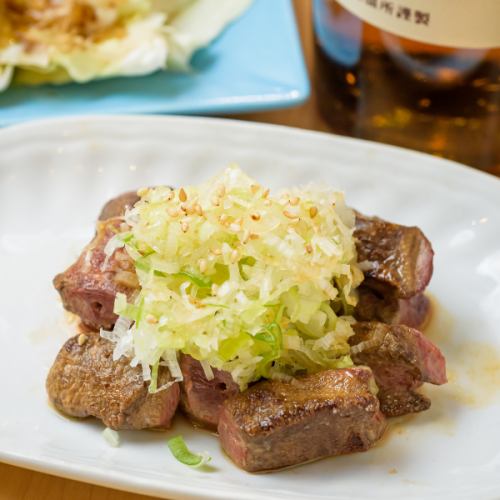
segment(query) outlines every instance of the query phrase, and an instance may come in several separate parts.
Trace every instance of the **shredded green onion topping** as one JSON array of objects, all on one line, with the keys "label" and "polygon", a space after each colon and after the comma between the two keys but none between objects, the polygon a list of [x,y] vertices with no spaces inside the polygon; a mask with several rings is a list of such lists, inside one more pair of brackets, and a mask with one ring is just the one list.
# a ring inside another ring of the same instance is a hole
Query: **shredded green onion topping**
[{"label": "shredded green onion topping", "polygon": [[166,364],[177,381],[183,379],[176,359],[180,353],[188,354],[212,367],[230,372],[242,390],[260,377],[276,378],[325,369],[352,366],[348,338],[352,335],[351,314],[357,299],[356,288],[362,280],[362,273],[356,265],[356,252],[353,238],[354,214],[345,204],[343,194],[321,186],[287,189],[274,195],[234,165],[204,184],[174,189],[165,186],[140,189],[141,200],[124,216],[129,229],[115,237],[119,242],[109,244],[110,248],[124,247],[134,264],[140,288],[132,301],[118,293],[114,310],[129,326],[106,336],[116,341],[115,358],[125,353],[142,366],[145,379],[152,380],[150,390],[155,391],[159,364]]}]

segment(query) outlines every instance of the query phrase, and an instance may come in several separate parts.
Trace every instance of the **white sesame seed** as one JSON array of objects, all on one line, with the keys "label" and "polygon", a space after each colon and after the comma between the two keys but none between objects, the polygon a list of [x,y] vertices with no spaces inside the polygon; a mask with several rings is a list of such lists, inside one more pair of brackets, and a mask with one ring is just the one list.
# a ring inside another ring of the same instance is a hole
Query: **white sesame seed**
[{"label": "white sesame seed", "polygon": [[197,215],[201,216],[203,215],[203,211],[201,205],[198,203],[197,202],[194,206],[194,210]]},{"label": "white sesame seed", "polygon": [[204,273],[207,269],[207,263],[206,259],[200,259],[199,264],[199,266],[200,272]]},{"label": "white sesame seed", "polygon": [[298,219],[299,217],[300,216],[287,210],[284,210],[283,213],[284,216],[290,219]]},{"label": "white sesame seed", "polygon": [[153,315],[152,314],[148,314],[146,317],[146,322],[149,324],[156,324],[158,323],[158,319]]},{"label": "white sesame seed", "polygon": [[238,261],[239,255],[236,249],[231,252],[231,256],[230,258],[232,263],[234,263]]},{"label": "white sesame seed", "polygon": [[78,345],[81,346],[85,344],[88,339],[88,336],[82,333],[78,336],[77,341]]},{"label": "white sesame seed", "polygon": [[226,225],[229,221],[229,217],[225,214],[223,214],[219,216],[219,221],[222,225]]}]

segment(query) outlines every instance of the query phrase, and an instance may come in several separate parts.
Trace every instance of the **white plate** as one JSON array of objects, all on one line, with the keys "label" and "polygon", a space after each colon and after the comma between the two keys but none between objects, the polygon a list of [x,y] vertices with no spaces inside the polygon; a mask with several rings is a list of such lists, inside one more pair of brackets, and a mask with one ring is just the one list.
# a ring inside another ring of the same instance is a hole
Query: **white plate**
[{"label": "white plate", "polygon": [[[56,121],[31,124],[0,131],[0,269],[2,280],[0,319],[0,385],[2,397],[0,416],[0,460],[51,473],[133,491],[173,498],[253,499],[430,498],[498,498],[500,494],[500,354],[500,181],[458,165],[400,149],[321,134],[220,120],[158,117],[119,117]],[[431,239],[436,251],[435,272],[430,291],[439,303],[431,332],[448,357],[450,384],[426,392],[432,395],[433,407],[426,413],[396,422],[388,437],[370,452],[329,459],[295,469],[267,475],[251,475],[237,469],[221,452],[216,438],[209,433],[191,430],[180,418],[171,433],[123,432],[121,448],[110,448],[103,439],[99,422],[66,420],[48,407],[44,386],[46,373],[70,329],[64,324],[63,311],[50,280],[70,263],[93,234],[93,221],[101,205],[114,194],[143,185],[198,183],[232,162],[237,162],[260,181],[274,187],[318,181],[345,189],[352,206],[399,222],[419,225]],[[186,468],[172,458],[166,446],[166,436],[182,432],[192,448],[212,453],[214,470],[207,473]]]}]

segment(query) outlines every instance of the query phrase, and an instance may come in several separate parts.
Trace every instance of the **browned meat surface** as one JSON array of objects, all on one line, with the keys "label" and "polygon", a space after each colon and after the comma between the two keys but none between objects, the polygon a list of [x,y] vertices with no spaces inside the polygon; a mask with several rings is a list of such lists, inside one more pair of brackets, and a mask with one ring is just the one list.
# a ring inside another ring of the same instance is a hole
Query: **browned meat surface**
[{"label": "browned meat surface", "polygon": [[[77,335],[68,340],[61,349],[47,377],[46,386],[50,400],[58,410],[70,416],[79,417],[93,416],[102,420],[105,425],[115,430],[124,429],[168,428],[179,401],[179,388],[177,383],[166,389],[154,394],[148,394],[148,384],[143,381],[141,367],[131,368],[128,359],[123,358],[113,362],[112,355],[113,347],[110,342],[100,337],[98,333],[88,333],[86,341],[80,346]],[[158,386],[166,383],[171,379],[168,369],[160,366]]]},{"label": "browned meat surface", "polygon": [[60,294],[64,308],[79,316],[84,324],[92,329],[106,328],[110,329],[118,318],[113,312],[115,296],[119,292],[131,297],[137,288],[138,284],[133,263],[123,249],[116,250],[111,258],[106,262],[104,250],[106,244],[112,236],[119,232],[121,221],[117,218],[98,223],[96,236],[84,250],[76,262],[64,272],[56,276],[53,282],[55,287]]},{"label": "browned meat surface", "polygon": [[379,408],[379,402],[374,393],[374,381],[372,372],[363,366],[348,369],[330,370],[303,377],[291,382],[273,381],[260,382],[233,398],[229,399],[224,403],[218,427],[218,431],[223,449],[239,467],[251,472],[270,470],[298,464],[329,456],[367,450],[380,438],[385,428],[385,419]]},{"label": "browned meat surface", "polygon": [[421,292],[425,289],[431,278],[433,270],[433,252],[431,244],[419,228],[402,226],[385,221],[376,217],[369,217],[356,213],[356,228],[354,234],[357,240],[358,261],[362,263],[365,274],[365,284],[384,293],[388,292],[400,298],[409,298]]},{"label": "browned meat surface", "polygon": [[418,329],[423,329],[428,322],[432,313],[430,300],[424,294],[418,294],[408,299],[402,299],[389,295],[384,296],[364,285],[361,285],[358,290],[359,294],[359,300],[354,312],[354,315],[358,321],[378,321],[390,324],[401,324]]},{"label": "browned meat surface", "polygon": [[397,416],[425,410],[430,407],[430,401],[424,396],[414,391],[425,382],[440,385],[446,383],[446,375],[445,358],[437,347],[419,331],[402,325],[390,325],[374,322],[353,324],[355,335],[350,339],[350,343],[353,348],[351,356],[355,364],[369,366],[372,370],[379,389],[378,396],[380,400],[382,412],[387,416]]},{"label": "browned meat surface", "polygon": [[108,219],[123,216],[126,210],[134,206],[136,202],[140,199],[136,191],[131,191],[122,194],[110,200],[106,203],[102,209],[100,214],[98,220],[103,221]]},{"label": "browned meat surface", "polygon": [[180,364],[184,380],[181,383],[181,406],[184,412],[195,422],[205,427],[209,428],[216,429],[219,421],[219,415],[224,401],[230,397],[237,395],[240,391],[238,385],[234,382],[230,373],[221,370],[213,369],[214,378],[208,381],[203,370],[203,369],[198,361],[187,355],[183,355],[180,360]]}]

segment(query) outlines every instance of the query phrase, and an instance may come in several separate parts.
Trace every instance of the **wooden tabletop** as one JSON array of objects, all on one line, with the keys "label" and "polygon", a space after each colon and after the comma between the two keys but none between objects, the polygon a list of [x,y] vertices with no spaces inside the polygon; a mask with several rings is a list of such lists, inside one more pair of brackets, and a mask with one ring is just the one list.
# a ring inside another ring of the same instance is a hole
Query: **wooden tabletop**
[{"label": "wooden tabletop", "polygon": [[[24,469],[0,463],[0,500],[138,500],[152,498],[146,496],[128,493],[61,478]],[[273,111],[234,116],[232,118],[287,125],[308,129],[319,130],[327,130],[327,126],[320,117],[317,111],[314,92],[308,102],[298,107],[287,110]],[[314,64],[313,57],[312,30],[310,8],[310,0],[294,0],[295,6],[305,54],[310,73]]]}]

